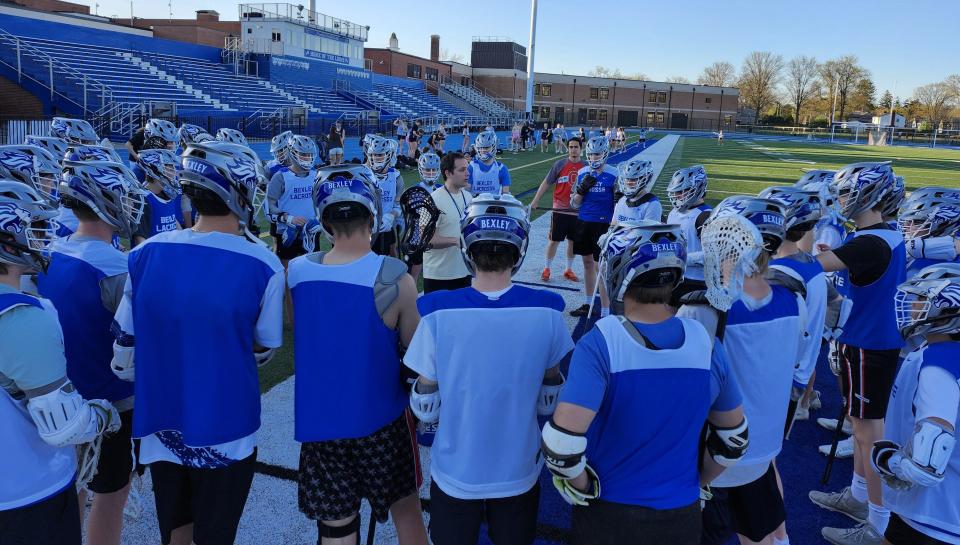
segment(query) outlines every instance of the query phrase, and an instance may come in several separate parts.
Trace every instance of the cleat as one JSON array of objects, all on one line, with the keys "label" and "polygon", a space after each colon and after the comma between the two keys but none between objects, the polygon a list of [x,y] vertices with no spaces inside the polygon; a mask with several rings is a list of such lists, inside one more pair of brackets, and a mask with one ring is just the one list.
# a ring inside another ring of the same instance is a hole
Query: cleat
[{"label": "cleat", "polygon": [[[852,436],[838,442],[837,450],[835,455],[836,459],[844,459],[853,457],[854,451],[853,438]],[[825,456],[829,456],[831,444],[827,444],[818,446],[818,451]]]},{"label": "cleat", "polygon": [[882,537],[869,523],[864,523],[852,528],[833,528],[827,527],[822,529],[822,537],[835,545],[879,545],[883,542]]},{"label": "cleat", "polygon": [[545,282],[550,280],[551,272],[550,268],[544,268],[541,274],[541,280]]},{"label": "cleat", "polygon": [[565,278],[570,281],[575,282],[579,282],[580,279],[577,276],[572,269],[567,269],[563,274],[564,278]]},{"label": "cleat", "polygon": [[860,523],[865,522],[868,516],[868,506],[867,502],[859,502],[852,495],[851,489],[848,485],[842,491],[829,493],[827,492],[811,491],[808,496],[813,503],[827,510],[837,512],[843,514]]}]

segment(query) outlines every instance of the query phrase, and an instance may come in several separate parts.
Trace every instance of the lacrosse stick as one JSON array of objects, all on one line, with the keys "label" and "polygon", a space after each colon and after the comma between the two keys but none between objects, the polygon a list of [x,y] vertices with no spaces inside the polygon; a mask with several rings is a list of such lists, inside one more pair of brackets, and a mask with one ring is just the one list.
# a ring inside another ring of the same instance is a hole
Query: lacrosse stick
[{"label": "lacrosse stick", "polygon": [[727,311],[740,296],[742,292],[744,278],[756,272],[756,259],[763,247],[763,242],[760,232],[749,220],[735,213],[729,213],[710,219],[703,228],[701,238],[704,255],[704,266],[705,282],[707,286],[706,296],[711,305],[718,310]]},{"label": "lacrosse stick", "polygon": [[405,261],[409,261],[410,256],[426,249],[433,237],[436,229],[436,225],[441,213],[429,192],[421,186],[415,184],[403,192],[399,198],[399,202],[403,215],[404,229],[402,234],[399,238],[398,251]]}]

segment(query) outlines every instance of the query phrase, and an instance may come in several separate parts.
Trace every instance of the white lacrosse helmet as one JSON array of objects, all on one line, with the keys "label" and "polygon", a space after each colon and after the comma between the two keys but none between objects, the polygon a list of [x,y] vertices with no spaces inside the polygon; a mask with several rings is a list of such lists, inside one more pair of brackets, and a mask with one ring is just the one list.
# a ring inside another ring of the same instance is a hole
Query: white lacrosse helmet
[{"label": "white lacrosse helmet", "polygon": [[653,167],[651,161],[635,157],[619,165],[618,190],[625,195],[629,199],[647,193],[651,191],[655,182],[653,175]]},{"label": "white lacrosse helmet", "polygon": [[723,311],[729,310],[733,303],[741,298],[744,278],[753,274],[758,270],[756,262],[757,258],[764,247],[764,242],[759,229],[749,220],[740,214],[725,214],[711,219],[705,224],[701,234],[701,240],[704,256],[704,270],[706,286],[706,297],[714,308]]}]

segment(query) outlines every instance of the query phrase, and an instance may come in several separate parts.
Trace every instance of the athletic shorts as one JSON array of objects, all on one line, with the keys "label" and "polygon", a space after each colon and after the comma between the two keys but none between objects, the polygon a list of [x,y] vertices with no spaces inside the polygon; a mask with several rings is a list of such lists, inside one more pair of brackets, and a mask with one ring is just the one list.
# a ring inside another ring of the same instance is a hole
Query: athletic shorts
[{"label": "athletic shorts", "polygon": [[303,246],[302,238],[298,237],[291,245],[287,246],[283,245],[279,236],[274,236],[275,242],[275,252],[279,259],[284,260],[291,260],[307,253]]},{"label": "athletic shorts", "polygon": [[550,240],[554,242],[560,242],[564,240],[573,240],[574,235],[577,222],[577,216],[572,214],[563,214],[555,211],[551,213],[550,236]]},{"label": "athletic shorts", "polygon": [[435,545],[457,545],[477,543],[481,532],[481,525],[486,522],[489,539],[498,545],[531,545],[536,538],[537,518],[539,505],[540,489],[539,483],[535,483],[531,489],[519,495],[500,498],[480,499],[460,499],[447,494],[433,481],[430,488],[430,509],[431,517],[429,527],[431,542]]},{"label": "athletic shorts", "polygon": [[345,519],[359,512],[361,499],[367,499],[376,520],[382,523],[387,520],[390,507],[399,500],[417,492],[422,480],[414,419],[408,408],[394,421],[366,437],[302,443],[300,455],[298,497],[300,510],[310,519],[329,522]]},{"label": "athletic shorts", "polygon": [[885,418],[890,394],[896,376],[899,350],[878,350],[862,349],[848,345],[840,345],[840,361],[842,393],[847,401],[847,414],[852,417],[875,420]]},{"label": "athletic shorts", "polygon": [[786,515],[784,503],[778,487],[774,468],[771,464],[766,473],[751,483],[730,488],[716,487],[712,488],[713,498],[707,502],[703,511],[703,532],[702,545],[724,545],[735,534],[743,535],[753,541],[759,541],[776,530],[779,525],[785,521]]},{"label": "athletic shorts", "polygon": [[592,500],[587,507],[573,507],[571,541],[572,545],[618,545],[634,543],[642,543],[646,545],[699,545],[701,537],[701,513],[699,501],[684,507],[662,510],[639,506]]},{"label": "athletic shorts", "polygon": [[121,426],[115,433],[104,436],[101,443],[99,459],[96,474],[87,485],[87,489],[95,493],[106,494],[116,492],[122,489],[130,483],[131,475],[135,467],[136,452],[139,446],[139,440],[135,441],[132,438],[132,428],[133,410],[128,410],[120,413]]},{"label": "athletic shorts", "polygon": [[25,506],[8,510],[0,510],[0,542],[4,545],[36,545],[40,544],[81,545],[81,524],[75,483],[71,481],[63,490],[44,500]]},{"label": "athletic shorts", "polygon": [[187,524],[193,524],[194,543],[225,545],[234,543],[239,523],[253,479],[257,454],[255,450],[250,456],[224,467],[212,468],[194,468],[170,462],[155,462],[150,465],[158,522],[162,543],[170,543],[172,531]]},{"label": "athletic shorts", "polygon": [[949,545],[945,542],[922,533],[918,531],[906,523],[898,514],[891,512],[889,522],[886,530],[884,534],[884,538],[893,545]]},{"label": "athletic shorts", "polygon": [[391,246],[395,245],[397,241],[395,232],[392,230],[391,230],[378,233],[374,236],[371,244],[371,248],[377,255],[390,255],[390,250]]},{"label": "athletic shorts", "polygon": [[610,226],[607,222],[595,222],[583,221],[578,218],[574,227],[573,242],[573,253],[580,256],[593,255],[594,260],[599,260],[600,250],[598,243],[600,237],[608,231]]}]

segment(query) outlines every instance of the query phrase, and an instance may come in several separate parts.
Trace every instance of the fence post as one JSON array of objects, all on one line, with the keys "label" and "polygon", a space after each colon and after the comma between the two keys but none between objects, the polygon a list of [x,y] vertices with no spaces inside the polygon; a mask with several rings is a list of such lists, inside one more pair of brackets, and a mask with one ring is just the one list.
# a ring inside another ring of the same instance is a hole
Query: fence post
[{"label": "fence post", "polygon": [[21,79],[22,75],[21,46],[21,40],[17,38],[16,43],[17,69],[18,79],[18,83],[22,81]]},{"label": "fence post", "polygon": [[88,79],[86,74],[84,74],[83,81],[83,107],[85,116],[88,110],[87,99],[87,89]]},{"label": "fence post", "polygon": [[49,69],[50,91],[50,97],[52,103],[54,99],[54,92],[53,69],[53,61],[52,56],[48,63]]}]

